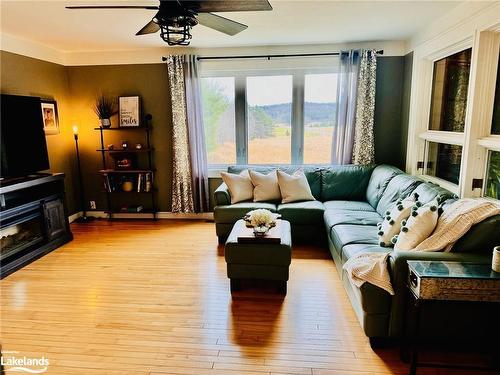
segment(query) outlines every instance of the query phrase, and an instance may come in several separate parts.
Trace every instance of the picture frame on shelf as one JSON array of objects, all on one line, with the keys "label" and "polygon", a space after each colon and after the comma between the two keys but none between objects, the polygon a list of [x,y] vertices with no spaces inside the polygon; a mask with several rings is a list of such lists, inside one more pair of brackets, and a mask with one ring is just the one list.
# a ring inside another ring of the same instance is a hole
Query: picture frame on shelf
[{"label": "picture frame on shelf", "polygon": [[123,96],[119,98],[119,127],[141,127],[140,114],[140,96]]},{"label": "picture frame on shelf", "polygon": [[44,131],[46,135],[56,135],[60,133],[58,114],[57,103],[55,100],[43,99],[41,101],[41,107]]}]

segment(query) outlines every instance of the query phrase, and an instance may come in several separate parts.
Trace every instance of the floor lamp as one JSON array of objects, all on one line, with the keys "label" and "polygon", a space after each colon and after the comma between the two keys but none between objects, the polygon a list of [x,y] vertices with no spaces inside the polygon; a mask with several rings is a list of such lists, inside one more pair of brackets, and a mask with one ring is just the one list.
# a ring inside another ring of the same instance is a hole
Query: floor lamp
[{"label": "floor lamp", "polygon": [[78,178],[80,194],[80,202],[82,209],[82,215],[74,221],[80,223],[86,223],[94,220],[94,217],[87,216],[86,206],[85,199],[85,195],[83,183],[81,165],[79,152],[78,135],[78,127],[73,125],[73,131],[76,149],[77,163],[78,174]]}]

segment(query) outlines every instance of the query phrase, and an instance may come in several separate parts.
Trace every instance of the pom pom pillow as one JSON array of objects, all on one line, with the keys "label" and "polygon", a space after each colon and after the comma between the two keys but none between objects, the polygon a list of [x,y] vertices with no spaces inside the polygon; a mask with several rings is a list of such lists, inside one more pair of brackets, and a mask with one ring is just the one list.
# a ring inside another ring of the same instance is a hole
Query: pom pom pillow
[{"label": "pom pom pillow", "polygon": [[253,190],[254,188],[248,170],[244,170],[239,174],[234,174],[225,172],[221,172],[222,179],[227,186],[231,197],[231,202],[232,204],[243,201],[247,201],[253,199]]},{"label": "pom pom pillow", "polygon": [[401,222],[410,216],[412,207],[415,205],[419,195],[415,193],[410,196],[402,200],[398,200],[395,205],[390,211],[386,211],[383,222],[377,224],[379,230],[378,234],[379,238],[379,245],[383,247],[388,246],[393,246],[392,238],[400,232],[401,228]]},{"label": "pom pom pillow", "polygon": [[278,184],[277,171],[275,170],[271,171],[269,174],[265,175],[256,171],[250,170],[249,172],[252,183],[254,185],[253,198],[254,202],[271,201],[276,201],[281,200],[281,194],[280,189]]},{"label": "pom pom pillow", "polygon": [[278,182],[281,193],[282,199],[282,203],[288,203],[298,201],[307,201],[316,200],[313,196],[307,179],[302,170],[297,170],[292,176],[286,173],[279,170],[277,170]]},{"label": "pom pom pillow", "polygon": [[395,251],[405,251],[412,250],[424,240],[429,237],[436,227],[438,219],[438,200],[434,200],[424,205],[416,204],[412,207],[412,211],[410,216],[407,220],[403,220],[401,224],[401,232],[393,238],[393,243],[395,243]]}]

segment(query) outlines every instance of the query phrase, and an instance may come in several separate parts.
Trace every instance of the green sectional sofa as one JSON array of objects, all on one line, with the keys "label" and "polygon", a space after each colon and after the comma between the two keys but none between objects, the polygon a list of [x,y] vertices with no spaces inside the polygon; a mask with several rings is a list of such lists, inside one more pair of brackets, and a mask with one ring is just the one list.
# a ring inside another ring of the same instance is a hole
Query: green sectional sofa
[{"label": "green sectional sofa", "polygon": [[[230,205],[230,196],[226,185],[222,184],[215,192],[214,219],[219,240],[222,244],[229,234],[234,223],[250,210],[258,208],[266,208],[281,215],[290,222],[294,241],[316,241],[328,246],[354,309],[366,335],[372,339],[401,337],[405,313],[405,286],[407,275],[407,260],[439,260],[490,263],[493,246],[500,245],[500,216],[494,216],[471,228],[468,234],[458,241],[451,252],[426,253],[422,252],[394,252],[392,248],[379,247],[376,224],[382,220],[382,216],[398,199],[406,197],[414,192],[419,194],[419,200],[426,203],[439,196],[442,210],[457,197],[452,193],[436,185],[426,182],[415,176],[409,175],[394,167],[386,165],[358,166],[354,165],[314,167],[302,166],[238,166],[229,166],[228,172],[237,173],[249,168],[264,173],[277,168],[289,173],[301,168],[304,172],[316,201],[282,204],[278,202],[255,203],[250,201]],[[341,267],[350,257],[363,252],[390,252],[388,266],[395,292],[395,297],[367,282],[360,288],[353,285]],[[437,327],[429,324],[422,330],[432,336],[449,335],[457,332],[453,317],[457,314],[450,314],[448,329],[436,321]],[[476,321],[471,329],[473,335],[484,333]],[[460,334],[464,334],[467,325],[462,319]],[[446,317],[446,312],[441,310],[435,314]]]}]

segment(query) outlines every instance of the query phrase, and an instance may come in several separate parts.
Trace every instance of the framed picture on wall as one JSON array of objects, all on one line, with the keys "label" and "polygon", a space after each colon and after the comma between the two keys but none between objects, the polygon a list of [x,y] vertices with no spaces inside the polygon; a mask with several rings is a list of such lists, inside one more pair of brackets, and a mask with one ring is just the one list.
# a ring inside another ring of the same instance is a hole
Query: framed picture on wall
[{"label": "framed picture on wall", "polygon": [[42,115],[43,119],[44,131],[46,135],[54,135],[60,133],[59,126],[59,121],[58,117],[57,104],[55,100],[51,100],[41,99],[41,107]]},{"label": "framed picture on wall", "polygon": [[127,96],[125,97],[119,97],[119,127],[140,127],[140,96]]}]

